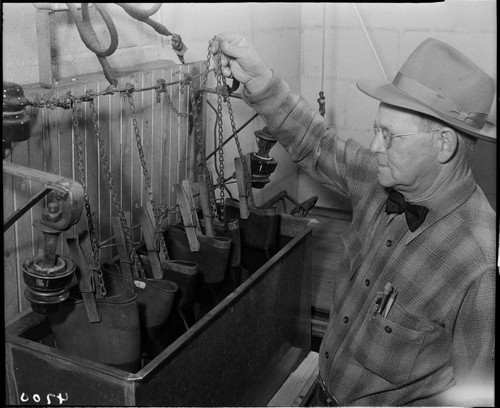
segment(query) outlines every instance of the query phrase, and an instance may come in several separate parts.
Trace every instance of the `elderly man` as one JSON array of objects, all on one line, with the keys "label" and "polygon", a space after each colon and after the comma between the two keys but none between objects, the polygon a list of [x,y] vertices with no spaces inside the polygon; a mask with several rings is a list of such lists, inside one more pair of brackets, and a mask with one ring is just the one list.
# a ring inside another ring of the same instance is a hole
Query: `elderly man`
[{"label": "elderly man", "polygon": [[358,89],[381,102],[374,123],[374,136],[369,151],[353,140],[343,140],[324,124],[321,116],[289,88],[280,77],[264,64],[253,47],[239,34],[220,34],[212,45],[212,52],[220,55],[223,75],[233,77],[245,85],[244,98],[264,119],[269,129],[296,162],[317,180],[348,198],[352,202],[353,214],[352,224],[342,236],[345,246],[341,267],[343,274],[334,291],[329,323],[319,351],[318,405],[493,405],[494,338],[496,264],[496,231],[495,214],[472,175],[469,158],[477,138],[495,140],[495,128],[486,120],[493,101],[495,88],[493,80],[461,53],[441,41],[428,38],[413,52],[391,83],[358,82]]}]

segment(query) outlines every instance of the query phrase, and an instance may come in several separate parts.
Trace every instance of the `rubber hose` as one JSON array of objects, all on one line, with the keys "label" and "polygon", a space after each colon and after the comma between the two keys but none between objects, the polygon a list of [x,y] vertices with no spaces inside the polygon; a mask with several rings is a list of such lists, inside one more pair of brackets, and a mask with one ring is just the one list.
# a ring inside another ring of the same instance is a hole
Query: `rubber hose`
[{"label": "rubber hose", "polygon": [[148,10],[141,9],[134,6],[128,3],[114,3],[116,4],[123,8],[128,14],[134,18],[142,21],[142,20],[146,19],[157,12],[161,7],[162,3],[155,3],[153,7],[152,7]]},{"label": "rubber hose", "polygon": [[88,10],[88,3],[81,3],[82,11],[82,19],[78,19],[78,11],[74,3],[66,3],[74,20],[82,40],[87,47],[99,57],[106,57],[111,55],[116,51],[118,44],[118,36],[116,28],[111,17],[105,8],[101,4],[93,3],[103,19],[110,34],[110,44],[107,49],[103,49],[100,44],[96,34],[92,26]]}]

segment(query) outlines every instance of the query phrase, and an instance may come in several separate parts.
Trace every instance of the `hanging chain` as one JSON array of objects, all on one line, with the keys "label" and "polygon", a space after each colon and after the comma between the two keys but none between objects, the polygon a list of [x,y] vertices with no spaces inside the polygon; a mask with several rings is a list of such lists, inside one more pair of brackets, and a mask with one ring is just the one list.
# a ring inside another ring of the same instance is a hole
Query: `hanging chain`
[{"label": "hanging chain", "polygon": [[190,117],[190,114],[188,113],[183,113],[178,110],[174,105],[172,101],[170,96],[166,90],[165,93],[165,97],[167,104],[171,110],[175,113],[178,118],[182,118],[185,119]]},{"label": "hanging chain", "polygon": [[126,94],[129,102],[131,115],[133,124],[136,143],[143,172],[146,188],[153,211],[155,226],[156,239],[159,241],[164,254],[167,260],[170,259],[168,253],[166,243],[162,231],[161,221],[162,215],[161,209],[157,208],[153,195],[149,174],[145,157],[141,138],[138,124],[136,116],[136,112],[132,94],[133,90],[133,86],[129,83],[130,89]]},{"label": "hanging chain", "polygon": [[75,138],[78,161],[78,168],[80,176],[80,181],[82,185],[84,193],[84,203],[86,211],[88,229],[94,262],[93,269],[97,278],[97,286],[99,289],[99,293],[102,298],[106,297],[106,291],[103,278],[100,261],[99,250],[93,221],[86,182],[85,165],[83,154],[83,142],[80,133],[78,119],[80,112],[78,108],[78,101],[74,100],[72,104],[72,122]]},{"label": "hanging chain", "polygon": [[189,92],[192,108],[194,131],[195,136],[200,152],[204,152],[200,156],[200,164],[202,171],[204,181],[207,186],[211,208],[212,215],[218,214],[213,185],[210,173],[207,166],[203,146],[204,145],[202,127],[201,129],[202,120],[199,114],[201,110],[201,106],[203,99],[203,90],[205,89],[208,78],[208,73],[210,72],[211,50],[210,51],[211,45],[215,38],[215,36],[209,43],[207,55],[205,62],[205,69],[203,74],[198,98],[195,97],[194,87],[192,81],[189,82],[190,86],[190,92]]},{"label": "hanging chain", "polygon": [[235,124],[234,117],[230,100],[229,96],[227,99],[227,106],[230,118],[231,126],[238,152],[241,160],[245,178],[247,192],[250,199],[250,205],[255,207],[253,192],[251,182],[251,177],[247,161],[243,153],[239,140]]},{"label": "hanging chain", "polygon": [[[88,102],[89,99],[87,94],[78,96],[73,96],[69,91],[64,98],[60,99],[59,98],[47,99],[41,94],[34,98],[34,100],[29,100],[26,106],[32,106],[36,108],[46,108],[55,109],[56,107],[66,109],[72,109],[73,101],[77,100],[84,102]],[[198,77],[208,75],[208,71],[188,78],[182,79],[168,83],[164,83],[154,86],[137,89],[133,92],[140,92],[154,90],[166,93],[166,87],[178,84],[182,85],[186,82]],[[113,95],[116,93],[128,92],[128,89],[117,89],[115,86],[111,85],[100,92],[95,92],[93,96],[97,97],[107,95]],[[181,115],[185,114],[179,113]]]},{"label": "hanging chain", "polygon": [[127,242],[129,246],[129,260],[135,264],[139,273],[140,277],[145,278],[146,276],[144,270],[135,250],[131,231],[115,190],[110,166],[107,157],[107,153],[105,149],[104,143],[100,135],[100,132],[98,124],[97,113],[95,107],[93,95],[89,91],[88,94],[90,98],[89,105],[91,109],[91,114],[98,143],[99,151],[106,175],[113,201],[119,217],[121,226]]},{"label": "hanging chain", "polygon": [[218,182],[220,198],[220,220],[224,225],[225,218],[224,209],[225,195],[225,191],[224,162],[224,155],[223,144],[224,140],[223,129],[222,96],[222,87],[223,85],[220,74],[216,76],[217,82],[217,116],[218,138]]},{"label": "hanging chain", "polygon": [[[244,155],[239,141],[238,134],[235,124],[230,98],[226,91],[227,87],[226,80],[222,73],[221,57],[222,53],[219,51],[214,57],[216,61],[216,67],[214,71],[217,81],[217,106],[219,126],[219,161],[224,161],[220,159],[222,148],[223,137],[222,120],[222,102],[223,96],[226,101],[228,111],[232,130],[240,159],[241,160],[244,174],[246,187],[246,195],[249,197],[251,206],[255,206],[251,183],[251,178],[246,159]],[[219,164],[219,166],[223,168],[223,164]],[[221,178],[221,174],[219,174],[219,179]]]}]

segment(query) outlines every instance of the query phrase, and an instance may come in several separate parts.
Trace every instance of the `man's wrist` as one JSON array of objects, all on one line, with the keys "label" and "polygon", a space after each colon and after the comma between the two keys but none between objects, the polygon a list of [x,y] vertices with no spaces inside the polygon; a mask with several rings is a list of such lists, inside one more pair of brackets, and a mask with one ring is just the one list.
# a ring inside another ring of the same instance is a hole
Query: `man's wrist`
[{"label": "man's wrist", "polygon": [[267,69],[262,75],[253,78],[245,84],[246,91],[250,94],[255,94],[260,92],[266,88],[270,84],[273,77],[273,72],[271,69]]}]

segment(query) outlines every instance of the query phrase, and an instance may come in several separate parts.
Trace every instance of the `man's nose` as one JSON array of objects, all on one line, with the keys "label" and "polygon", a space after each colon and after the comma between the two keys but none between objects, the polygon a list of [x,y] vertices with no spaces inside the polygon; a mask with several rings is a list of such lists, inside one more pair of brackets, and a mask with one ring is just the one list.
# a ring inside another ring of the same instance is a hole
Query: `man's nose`
[{"label": "man's nose", "polygon": [[370,151],[373,153],[378,153],[385,152],[385,147],[382,135],[380,133],[376,133],[373,138],[370,147]]}]

